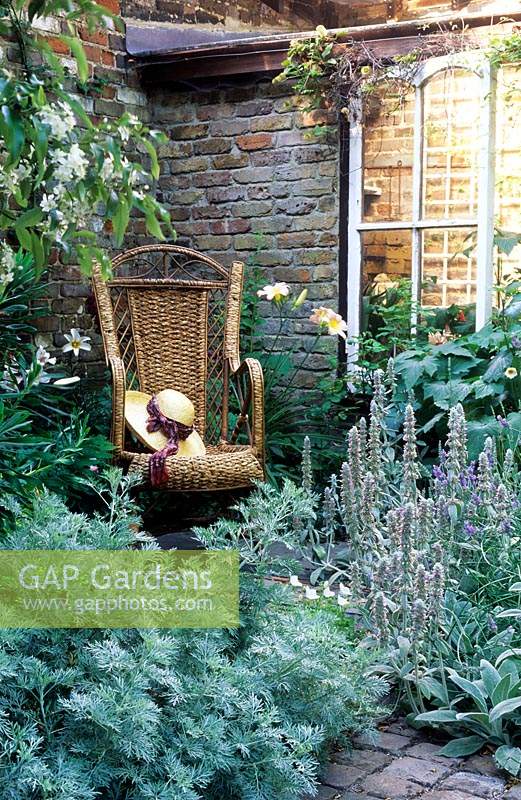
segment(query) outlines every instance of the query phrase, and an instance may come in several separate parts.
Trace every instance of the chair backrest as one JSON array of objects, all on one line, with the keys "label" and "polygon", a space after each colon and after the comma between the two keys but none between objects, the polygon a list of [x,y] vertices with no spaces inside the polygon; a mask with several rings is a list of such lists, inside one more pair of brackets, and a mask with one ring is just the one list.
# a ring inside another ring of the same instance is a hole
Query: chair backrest
[{"label": "chair backrest", "polygon": [[173,245],[151,245],[133,249],[119,255],[112,261],[113,275],[105,282],[96,269],[93,280],[106,356],[115,355],[122,358],[126,373],[127,389],[135,389],[152,394],[166,388],[173,388],[186,394],[194,403],[196,428],[207,443],[212,444],[226,436],[228,409],[228,361],[237,362],[239,357],[239,332],[243,274],[243,264],[235,261],[229,270],[207,256],[189,249]]}]

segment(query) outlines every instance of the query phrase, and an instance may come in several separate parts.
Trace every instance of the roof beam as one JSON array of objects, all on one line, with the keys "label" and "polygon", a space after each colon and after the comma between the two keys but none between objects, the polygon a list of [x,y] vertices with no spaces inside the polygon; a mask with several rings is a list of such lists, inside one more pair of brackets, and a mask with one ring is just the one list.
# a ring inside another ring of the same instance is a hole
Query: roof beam
[{"label": "roof beam", "polygon": [[[298,34],[282,35],[209,44],[182,50],[143,53],[131,56],[145,84],[167,83],[214,77],[258,73],[274,73],[280,71],[282,62],[286,57],[291,40],[313,36],[313,31]],[[420,20],[350,28],[331,32],[337,34],[339,43],[363,40],[379,57],[390,57],[406,53],[418,46],[430,35],[439,35],[445,31],[464,35],[469,28],[486,33],[490,26],[502,22],[512,23],[521,20],[521,10],[505,17],[480,14],[456,15],[429,20]]]}]

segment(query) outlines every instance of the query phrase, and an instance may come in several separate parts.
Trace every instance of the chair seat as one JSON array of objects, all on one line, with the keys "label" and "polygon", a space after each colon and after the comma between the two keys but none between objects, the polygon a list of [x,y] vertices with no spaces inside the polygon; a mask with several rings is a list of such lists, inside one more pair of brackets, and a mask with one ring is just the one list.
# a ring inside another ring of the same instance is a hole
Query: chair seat
[{"label": "chair seat", "polygon": [[[188,458],[172,456],[167,458],[168,481],[161,488],[179,491],[207,491],[250,487],[257,481],[263,481],[263,469],[254,449],[248,445],[231,445],[224,442],[216,446],[207,446],[206,455]],[[124,452],[123,457],[129,466],[129,473],[139,476],[141,484],[149,484],[149,461],[151,454]]]}]

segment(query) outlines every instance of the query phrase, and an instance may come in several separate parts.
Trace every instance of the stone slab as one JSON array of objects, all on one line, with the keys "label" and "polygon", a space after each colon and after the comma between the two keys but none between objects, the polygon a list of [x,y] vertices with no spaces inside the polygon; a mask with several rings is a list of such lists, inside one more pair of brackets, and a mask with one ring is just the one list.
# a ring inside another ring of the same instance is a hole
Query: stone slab
[{"label": "stone slab", "polygon": [[429,742],[420,742],[415,744],[407,750],[407,756],[411,756],[415,758],[428,760],[436,762],[446,766],[456,766],[462,763],[462,759],[456,758],[449,758],[439,754],[439,752],[442,748],[442,745]]},{"label": "stone slab", "polygon": [[473,773],[468,771],[460,771],[447,778],[441,785],[441,789],[454,789],[474,796],[480,798],[493,798],[500,797],[505,787],[505,780],[480,774]]},{"label": "stone slab", "polygon": [[361,786],[362,791],[375,796],[384,800],[409,800],[409,798],[414,798],[424,791],[424,787],[413,781],[394,775],[386,775],[384,769],[384,772],[373,774],[367,777]]},{"label": "stone slab", "polygon": [[423,786],[432,787],[440,780],[449,774],[450,770],[449,765],[443,766],[437,762],[424,760],[405,756],[406,757],[396,759],[380,773],[382,777],[387,776],[389,779],[398,778],[415,781]]},{"label": "stone slab", "polygon": [[345,789],[358,782],[365,777],[365,773],[353,766],[347,766],[334,763],[330,763],[326,768],[322,776],[322,780],[323,784],[340,789]]}]

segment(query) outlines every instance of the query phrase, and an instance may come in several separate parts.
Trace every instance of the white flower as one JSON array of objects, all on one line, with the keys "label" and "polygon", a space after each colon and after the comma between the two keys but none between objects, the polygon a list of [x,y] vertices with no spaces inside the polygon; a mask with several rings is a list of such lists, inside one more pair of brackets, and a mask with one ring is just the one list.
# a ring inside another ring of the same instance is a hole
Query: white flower
[{"label": "white flower", "polygon": [[510,367],[505,370],[504,374],[507,378],[512,380],[518,376],[518,370],[514,367]]},{"label": "white flower", "polygon": [[75,128],[76,122],[73,112],[67,104],[60,102],[61,103],[44,106],[38,113],[39,118],[45,125],[49,126],[51,137],[61,141],[67,138],[68,134]]},{"label": "white flower", "polygon": [[302,584],[299,579],[297,575],[291,575],[289,580],[289,584],[293,587],[297,588],[302,586]]},{"label": "white flower", "polygon": [[278,282],[272,285],[267,285],[257,292],[258,297],[264,297],[270,301],[279,302],[290,294],[290,288],[286,282]]},{"label": "white flower", "polygon": [[54,177],[57,181],[66,182],[74,180],[82,180],[85,176],[88,162],[78,143],[73,143],[68,151],[60,150],[56,150],[53,157],[58,165],[54,172]]},{"label": "white flower", "polygon": [[52,194],[44,194],[40,203],[40,207],[45,213],[49,213],[55,210],[57,205],[56,201],[56,197]]},{"label": "white flower", "polygon": [[337,603],[340,607],[344,607],[348,605],[349,602],[347,598],[339,594],[337,597]]},{"label": "white flower", "polygon": [[318,598],[318,594],[316,589],[312,587],[306,586],[305,591],[305,596],[307,600],[317,600]]},{"label": "white flower", "polygon": [[80,350],[89,351],[91,350],[90,337],[84,336],[81,335],[79,329],[71,329],[70,334],[64,334],[67,341],[65,345],[63,345],[62,350],[64,353],[72,351],[77,358],[78,358]]},{"label": "white flower", "polygon": [[309,320],[313,323],[323,327],[327,326],[329,335],[337,335],[345,339],[346,338],[347,324],[342,317],[331,309],[326,307],[320,307],[313,310],[312,314],[310,315]]},{"label": "white flower", "polygon": [[100,176],[105,182],[111,179],[114,173],[114,160],[113,156],[110,152],[105,158],[102,166],[100,172]]},{"label": "white flower", "polygon": [[340,581],[339,588],[339,592],[342,597],[348,597],[352,594],[350,588],[345,585],[341,582]]},{"label": "white flower", "polygon": [[331,598],[335,596],[335,592],[329,588],[329,585],[327,581],[324,583],[323,596],[326,598]]},{"label": "white flower", "polygon": [[56,357],[51,357],[49,352],[41,345],[37,348],[36,355],[36,359],[39,365],[43,368],[48,364],[55,365],[56,363]]},{"label": "white flower", "polygon": [[8,284],[13,281],[16,267],[16,260],[14,252],[10,246],[5,242],[1,242],[0,247],[0,287]]}]

